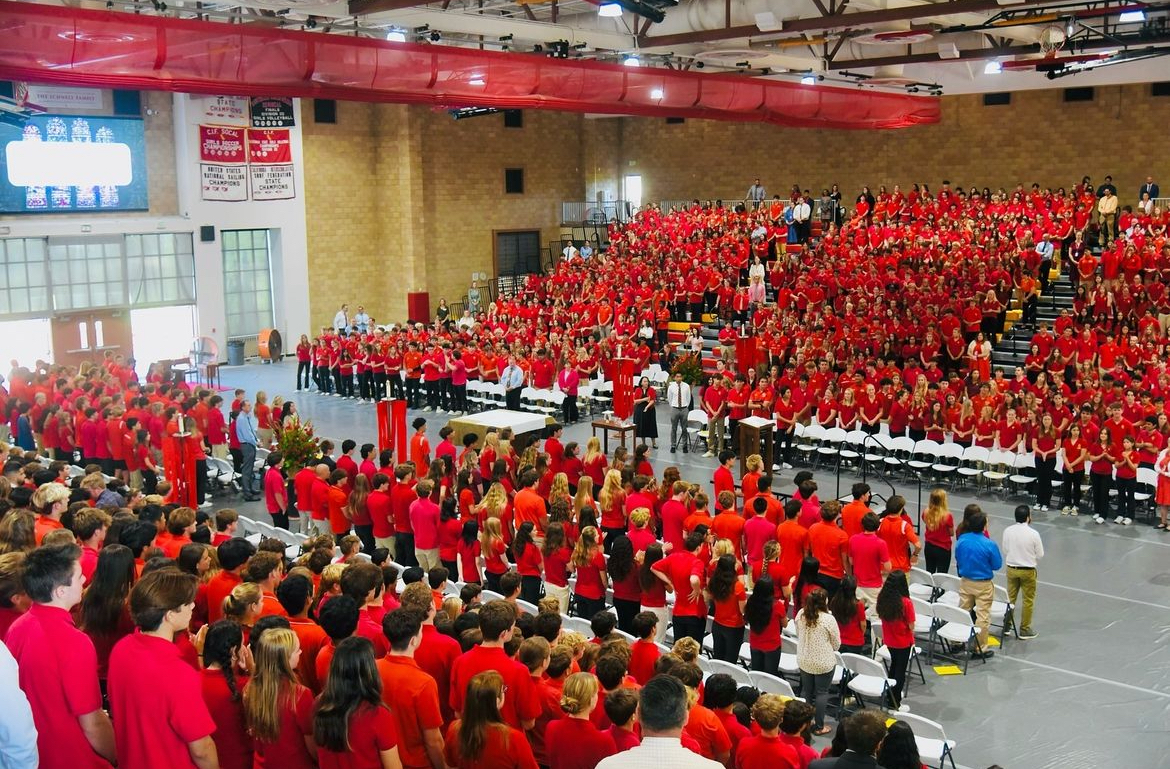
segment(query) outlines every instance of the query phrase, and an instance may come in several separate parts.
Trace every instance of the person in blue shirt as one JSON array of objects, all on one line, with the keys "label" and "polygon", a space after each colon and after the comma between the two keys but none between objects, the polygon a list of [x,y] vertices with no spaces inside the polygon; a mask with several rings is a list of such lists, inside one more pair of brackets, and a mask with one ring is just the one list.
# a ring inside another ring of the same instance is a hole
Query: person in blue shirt
[{"label": "person in blue shirt", "polygon": [[241,404],[240,410],[235,419],[236,436],[240,445],[241,457],[240,469],[242,494],[245,501],[255,501],[260,499],[260,494],[256,486],[256,475],[254,467],[257,452],[258,440],[251,402],[244,399]]},{"label": "person in blue shirt", "polygon": [[995,572],[1003,567],[1002,555],[996,543],[985,534],[987,518],[978,505],[970,505],[964,510],[963,532],[956,541],[954,555],[958,574],[961,578],[960,591],[960,607],[968,611],[974,606],[978,631],[978,649],[973,656],[985,658],[993,656],[993,652],[987,648],[991,609],[994,598],[993,578]]}]

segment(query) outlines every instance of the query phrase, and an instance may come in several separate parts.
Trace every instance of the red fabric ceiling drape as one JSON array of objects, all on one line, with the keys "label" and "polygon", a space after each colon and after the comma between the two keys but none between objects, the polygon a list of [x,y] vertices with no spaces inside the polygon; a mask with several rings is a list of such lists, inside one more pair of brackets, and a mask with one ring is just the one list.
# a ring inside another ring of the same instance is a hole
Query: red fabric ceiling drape
[{"label": "red fabric ceiling drape", "polygon": [[940,109],[937,98],[693,72],[629,67],[586,60],[553,59],[537,55],[482,51],[445,46],[392,42],[247,25],[197,21],[96,10],[0,1],[0,77],[38,82],[226,95],[289,96],[427,104],[449,107],[539,108],[624,115],[693,117],[733,121],[762,121],[784,126],[858,129],[897,128],[938,122]]}]

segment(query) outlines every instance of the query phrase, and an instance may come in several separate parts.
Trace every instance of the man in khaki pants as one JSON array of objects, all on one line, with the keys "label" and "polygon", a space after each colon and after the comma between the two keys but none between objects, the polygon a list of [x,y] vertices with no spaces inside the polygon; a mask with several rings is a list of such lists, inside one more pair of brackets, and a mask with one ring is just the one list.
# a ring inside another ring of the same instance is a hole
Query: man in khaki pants
[{"label": "man in khaki pants", "polygon": [[961,578],[960,589],[960,607],[965,610],[975,609],[978,632],[978,648],[972,656],[985,659],[994,655],[987,647],[990,622],[990,614],[994,596],[993,578],[996,571],[1002,568],[1003,562],[999,548],[994,541],[984,535],[987,519],[978,505],[970,505],[963,513],[969,524],[967,531],[956,541],[954,553],[958,574]]},{"label": "man in khaki pants", "polygon": [[1017,636],[1023,639],[1035,638],[1037,634],[1032,627],[1032,618],[1037,582],[1037,566],[1044,553],[1041,537],[1030,525],[1030,508],[1026,505],[1019,505],[1014,512],[1016,523],[1006,528],[1003,535],[1003,556],[1007,564],[1008,592],[1010,601],[1014,605],[1021,589],[1023,593],[1022,615]]}]

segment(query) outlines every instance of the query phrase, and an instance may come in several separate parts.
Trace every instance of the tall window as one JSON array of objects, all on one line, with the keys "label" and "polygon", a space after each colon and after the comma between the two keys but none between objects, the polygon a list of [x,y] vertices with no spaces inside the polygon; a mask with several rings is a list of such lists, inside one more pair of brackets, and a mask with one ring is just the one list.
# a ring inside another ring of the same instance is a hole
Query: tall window
[{"label": "tall window", "polygon": [[121,237],[107,238],[51,238],[48,247],[53,279],[53,303],[55,311],[62,311],[125,306],[127,302]]},{"label": "tall window", "polygon": [[147,307],[190,304],[195,302],[195,286],[193,238],[191,233],[160,233],[125,236],[129,304],[135,307]]},{"label": "tall window", "polygon": [[273,310],[270,265],[269,230],[222,230],[223,268],[228,337],[250,336],[273,325]]},{"label": "tall window", "polygon": [[47,314],[51,309],[48,262],[46,256],[46,240],[41,238],[14,239],[0,240],[0,315],[11,316]]}]

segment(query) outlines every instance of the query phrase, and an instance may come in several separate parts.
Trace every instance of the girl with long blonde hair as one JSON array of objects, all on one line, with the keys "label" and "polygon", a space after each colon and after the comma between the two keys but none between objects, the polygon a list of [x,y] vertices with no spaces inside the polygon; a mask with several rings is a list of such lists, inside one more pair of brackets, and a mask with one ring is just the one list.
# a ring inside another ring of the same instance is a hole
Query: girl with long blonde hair
[{"label": "girl with long blonde hair", "polygon": [[500,578],[510,567],[506,555],[507,546],[503,537],[500,519],[490,515],[483,521],[480,539],[480,562],[485,574],[485,587],[493,592],[500,593]]},{"label": "girl with long blonde hair", "polygon": [[594,490],[599,490],[603,484],[608,463],[606,456],[602,453],[600,440],[596,437],[591,437],[586,444],[586,449],[583,461],[583,475],[581,480],[591,479]]},{"label": "girl with long blonde hair", "polygon": [[553,477],[548,496],[548,501],[550,505],[557,500],[566,500],[570,502],[574,499],[569,490],[568,476],[564,472],[559,472]]},{"label": "girl with long blonde hair", "polygon": [[598,523],[597,506],[595,499],[595,490],[593,480],[584,475],[579,482],[577,493],[573,500],[572,509],[572,519],[578,529],[583,528],[588,525],[596,527]]},{"label": "girl with long blonde hair", "polygon": [[929,497],[928,506],[922,516],[926,528],[925,535],[925,563],[927,571],[931,573],[948,573],[950,565],[955,527],[953,517],[949,510],[947,493],[943,488],[933,489]]},{"label": "girl with long blonde hair", "polygon": [[610,469],[606,474],[604,484],[599,495],[599,501],[601,512],[600,526],[605,536],[605,550],[607,554],[610,550],[614,539],[625,531],[627,522],[624,506],[626,495],[622,482],[622,473],[615,469]]},{"label": "girl with long blonde hair", "polygon": [[[313,706],[313,692],[299,682],[296,671],[302,653],[298,637],[291,629],[273,627],[262,634],[252,648],[253,663],[251,677],[243,691],[243,704],[246,722],[253,741],[257,757],[268,762],[279,760],[282,766],[292,769],[310,769],[316,765],[316,751],[311,728],[303,731],[300,725],[309,721]],[[287,731],[294,731],[301,739],[288,739]]]},{"label": "girl with long blonde hair", "polygon": [[506,519],[506,514],[509,503],[507,492],[503,485],[497,482],[492,484],[479,504],[472,508],[482,525],[488,518],[497,518],[503,524]]}]

